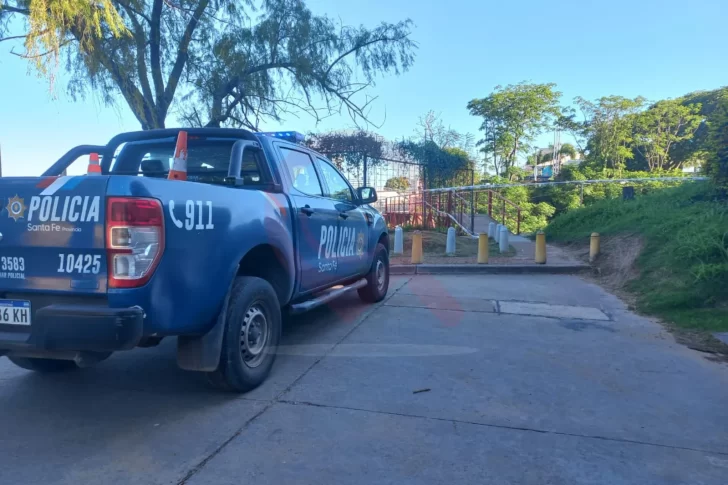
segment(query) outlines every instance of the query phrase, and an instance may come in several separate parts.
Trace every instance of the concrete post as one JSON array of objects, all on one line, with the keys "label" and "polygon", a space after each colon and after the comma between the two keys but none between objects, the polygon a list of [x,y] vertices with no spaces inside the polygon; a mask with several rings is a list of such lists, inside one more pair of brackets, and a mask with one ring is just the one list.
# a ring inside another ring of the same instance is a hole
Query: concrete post
[{"label": "concrete post", "polygon": [[499,237],[499,252],[503,253],[507,252],[509,248],[509,233],[507,228],[504,225],[498,235]]},{"label": "concrete post", "polygon": [[503,224],[499,223],[497,223],[495,231],[495,234],[494,239],[498,242],[500,237],[500,233],[503,228],[504,228]]},{"label": "concrete post", "polygon": [[488,237],[495,239],[496,239],[496,225],[494,222],[490,222],[488,226]]},{"label": "concrete post", "polygon": [[538,231],[536,236],[535,253],[535,263],[540,264],[545,264],[547,259],[545,236],[544,231]]},{"label": "concrete post", "polygon": [[393,253],[400,255],[404,253],[403,244],[403,231],[400,225],[395,228],[394,250]]},{"label": "concrete post", "polygon": [[447,232],[446,247],[446,254],[449,255],[454,256],[456,251],[456,236],[454,227],[450,227]]},{"label": "concrete post", "polygon": [[422,263],[423,259],[422,237],[422,233],[419,231],[414,231],[412,239],[412,247],[411,264],[418,264]]},{"label": "concrete post", "polygon": [[479,234],[478,247],[477,264],[487,264],[489,256],[489,236],[483,233]]},{"label": "concrete post", "polygon": [[596,232],[591,234],[590,243],[589,262],[593,262],[600,253],[600,235]]}]

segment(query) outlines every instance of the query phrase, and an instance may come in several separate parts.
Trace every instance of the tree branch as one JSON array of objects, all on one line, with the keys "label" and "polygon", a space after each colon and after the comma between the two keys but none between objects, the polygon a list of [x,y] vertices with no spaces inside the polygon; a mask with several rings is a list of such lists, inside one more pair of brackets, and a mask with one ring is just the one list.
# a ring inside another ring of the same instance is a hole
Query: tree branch
[{"label": "tree branch", "polygon": [[362,49],[376,43],[384,41],[396,41],[401,40],[407,37],[407,35],[403,35],[395,38],[390,38],[383,36],[371,40],[362,44],[357,44],[353,47],[336,58],[330,65],[325,74],[327,78],[331,70],[337,64],[346,57],[360,49]]},{"label": "tree branch", "polygon": [[152,73],[152,79],[154,84],[156,99],[158,104],[164,102],[164,85],[161,68],[161,57],[160,53],[161,45],[161,35],[160,30],[161,16],[163,4],[163,0],[154,0],[152,8],[152,15],[150,25],[150,61]]},{"label": "tree branch", "polygon": [[186,28],[182,39],[181,39],[174,65],[168,79],[167,85],[164,91],[164,96],[162,100],[158,102],[160,109],[164,107],[165,113],[168,108],[173,98],[183,70],[188,57],[188,48],[194,32],[200,19],[208,5],[210,0],[200,0]]},{"label": "tree branch", "polygon": [[17,36],[13,36],[2,38],[0,38],[0,42],[7,41],[11,40],[24,39],[28,37],[28,35],[15,35]]},{"label": "tree branch", "polygon": [[5,10],[10,12],[17,13],[24,15],[30,15],[30,10],[11,6],[6,4],[3,4],[0,9],[1,10]]},{"label": "tree branch", "polygon": [[[154,100],[148,78],[145,58],[146,50],[146,34],[142,26],[129,8],[122,4],[122,5],[128,13],[134,30],[133,35],[136,45],[137,54],[136,59],[137,69],[143,95],[147,106],[154,106]],[[152,112],[151,115],[153,124],[158,127],[159,121],[156,116],[156,113]]]},{"label": "tree branch", "polygon": [[[52,53],[54,51],[50,50],[39,54],[30,55],[26,54],[21,54],[14,52],[12,49],[10,53],[11,54],[24,59],[36,59],[44,57]],[[59,44],[59,49],[70,43],[74,41],[74,39],[69,39]]]}]

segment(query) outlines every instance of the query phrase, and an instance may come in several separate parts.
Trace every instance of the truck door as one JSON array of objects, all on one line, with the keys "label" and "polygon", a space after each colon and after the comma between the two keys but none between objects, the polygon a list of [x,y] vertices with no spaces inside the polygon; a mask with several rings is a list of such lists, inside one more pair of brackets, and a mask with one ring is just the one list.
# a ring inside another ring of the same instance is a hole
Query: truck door
[{"label": "truck door", "polygon": [[359,275],[366,273],[368,264],[368,233],[369,227],[363,211],[357,205],[357,200],[351,187],[346,180],[331,163],[321,158],[317,158],[318,166],[326,185],[327,195],[334,204],[339,223],[338,236],[336,242],[336,252],[338,256],[338,274],[340,278]]},{"label": "truck door", "polygon": [[322,186],[312,160],[307,152],[278,144],[282,157],[284,170],[290,179],[291,185],[290,196],[296,211],[299,267],[301,271],[300,291],[309,291],[326,285],[337,279],[337,272],[338,261],[334,243],[338,227],[339,212],[330,198],[324,197]]}]

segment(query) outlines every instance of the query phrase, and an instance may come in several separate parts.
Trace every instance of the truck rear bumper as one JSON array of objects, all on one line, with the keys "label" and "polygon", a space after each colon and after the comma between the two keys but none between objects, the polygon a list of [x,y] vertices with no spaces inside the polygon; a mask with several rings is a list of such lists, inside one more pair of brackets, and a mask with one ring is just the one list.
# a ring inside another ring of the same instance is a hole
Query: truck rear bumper
[{"label": "truck rear bumper", "polygon": [[103,306],[53,304],[40,308],[35,312],[31,326],[10,328],[6,325],[0,325],[0,351],[32,349],[55,351],[87,351],[104,352],[131,349],[137,345],[142,338],[144,313],[140,307],[122,308],[110,308]]}]

